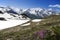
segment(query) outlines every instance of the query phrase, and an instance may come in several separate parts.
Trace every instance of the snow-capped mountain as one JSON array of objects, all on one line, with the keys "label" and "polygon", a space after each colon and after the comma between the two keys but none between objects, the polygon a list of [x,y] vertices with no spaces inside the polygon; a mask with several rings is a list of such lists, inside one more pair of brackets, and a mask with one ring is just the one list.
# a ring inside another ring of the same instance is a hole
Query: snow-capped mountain
[{"label": "snow-capped mountain", "polygon": [[[8,7],[0,7],[0,19],[5,18],[3,19],[9,20],[13,19],[14,20],[25,19],[22,15],[19,14],[22,13],[22,10],[19,9],[19,12],[18,9],[13,10],[15,9]],[[28,20],[28,17],[27,18]]]},{"label": "snow-capped mountain", "polygon": [[55,11],[51,9],[47,9],[39,8],[33,8],[25,9],[21,9],[9,7],[0,7],[0,19],[1,17],[7,19],[8,20],[12,19],[16,20],[15,19],[17,20],[24,19],[38,19],[46,17],[52,15],[60,15],[60,12]]},{"label": "snow-capped mountain", "polygon": [[60,15],[60,13],[57,11],[56,11],[49,9],[37,8],[29,8],[31,9],[27,9],[26,12],[25,10],[23,14],[26,14],[29,18],[36,19],[37,17],[37,19],[46,17],[52,15]]}]

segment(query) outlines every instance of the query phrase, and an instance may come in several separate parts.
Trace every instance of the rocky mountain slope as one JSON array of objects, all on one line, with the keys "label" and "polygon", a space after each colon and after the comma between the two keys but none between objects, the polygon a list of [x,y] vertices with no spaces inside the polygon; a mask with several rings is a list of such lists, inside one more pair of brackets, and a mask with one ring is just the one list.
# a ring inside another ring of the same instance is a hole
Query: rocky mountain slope
[{"label": "rocky mountain slope", "polygon": [[0,17],[3,17],[8,20],[9,19],[15,19],[13,20],[19,19],[17,20],[24,19],[39,19],[52,15],[60,15],[60,12],[52,10],[40,8],[33,8],[25,9],[21,9],[9,7],[0,7]]}]

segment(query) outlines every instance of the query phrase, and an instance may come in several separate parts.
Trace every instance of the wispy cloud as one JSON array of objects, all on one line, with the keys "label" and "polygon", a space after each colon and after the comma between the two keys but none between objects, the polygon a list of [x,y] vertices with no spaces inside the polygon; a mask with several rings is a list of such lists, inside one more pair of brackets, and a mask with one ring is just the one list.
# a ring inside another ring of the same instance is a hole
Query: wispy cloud
[{"label": "wispy cloud", "polygon": [[49,7],[53,7],[60,8],[60,4],[57,4],[53,5],[49,5]]},{"label": "wispy cloud", "polygon": [[4,5],[0,4],[0,7],[7,7]]}]

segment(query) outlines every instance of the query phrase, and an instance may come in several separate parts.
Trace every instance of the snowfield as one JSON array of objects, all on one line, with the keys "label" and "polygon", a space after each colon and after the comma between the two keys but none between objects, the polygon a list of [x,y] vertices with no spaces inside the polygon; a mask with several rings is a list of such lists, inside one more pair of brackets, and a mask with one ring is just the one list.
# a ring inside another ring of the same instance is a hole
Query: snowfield
[{"label": "snowfield", "polygon": [[[24,26],[30,25],[30,23],[29,23],[22,25],[20,25],[24,23],[29,21],[31,20],[14,20],[2,21],[0,19],[0,30],[12,27],[19,25]],[[32,21],[33,22],[39,22],[43,19],[35,19],[33,20]]]},{"label": "snowfield", "polygon": [[0,30],[12,27],[22,24],[30,20],[9,20],[7,21],[0,21]]}]

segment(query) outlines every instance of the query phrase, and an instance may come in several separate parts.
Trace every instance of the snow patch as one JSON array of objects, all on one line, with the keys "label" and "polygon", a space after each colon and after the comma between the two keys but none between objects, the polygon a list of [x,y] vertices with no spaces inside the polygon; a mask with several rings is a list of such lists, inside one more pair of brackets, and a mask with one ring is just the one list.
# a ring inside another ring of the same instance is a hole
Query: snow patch
[{"label": "snow patch", "polygon": [[43,19],[35,19],[33,20],[31,21],[33,22],[39,22]]},{"label": "snow patch", "polygon": [[31,24],[29,23],[25,24],[20,26],[27,26]]},{"label": "snow patch", "polygon": [[9,20],[7,21],[0,21],[0,30],[12,27],[22,24],[30,20]]}]

